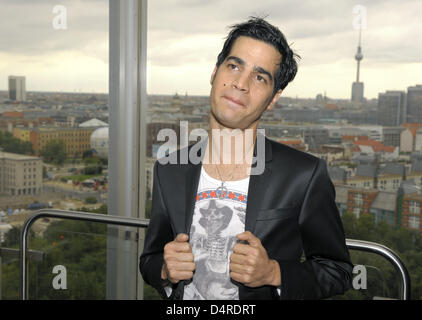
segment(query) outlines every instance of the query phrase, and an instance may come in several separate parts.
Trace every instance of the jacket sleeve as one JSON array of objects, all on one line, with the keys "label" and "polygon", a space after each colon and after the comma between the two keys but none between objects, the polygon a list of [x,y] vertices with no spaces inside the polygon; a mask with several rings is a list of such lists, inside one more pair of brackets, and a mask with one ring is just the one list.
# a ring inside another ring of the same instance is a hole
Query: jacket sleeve
[{"label": "jacket sleeve", "polygon": [[350,256],[345,243],[345,237],[342,222],[335,201],[335,190],[327,171],[325,162],[319,158],[307,188],[298,219],[299,226],[306,262],[277,260],[280,266],[281,278],[281,290],[280,299],[322,299],[343,293],[351,287],[353,265],[350,260]]},{"label": "jacket sleeve", "polygon": [[145,282],[155,288],[163,299],[168,299],[161,277],[161,271],[163,263],[163,252],[165,244],[173,240],[172,237],[173,234],[170,221],[168,214],[167,209],[163,200],[158,171],[158,160],[154,166],[153,190],[152,201],[152,208],[150,222],[146,234],[143,252],[141,255],[139,265],[140,271]]}]

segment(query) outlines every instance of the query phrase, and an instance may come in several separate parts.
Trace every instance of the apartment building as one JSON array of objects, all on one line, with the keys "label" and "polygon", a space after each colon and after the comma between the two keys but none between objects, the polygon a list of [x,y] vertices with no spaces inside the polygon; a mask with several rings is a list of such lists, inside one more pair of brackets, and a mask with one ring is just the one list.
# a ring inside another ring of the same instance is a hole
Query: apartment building
[{"label": "apartment building", "polygon": [[24,195],[39,195],[42,191],[42,160],[37,157],[4,152],[0,152],[0,194],[11,195],[9,196]]},{"label": "apartment building", "polygon": [[70,127],[65,128],[47,127],[41,127],[39,128],[14,128],[13,131],[14,136],[24,141],[29,141],[31,142],[36,156],[39,156],[40,151],[46,146],[49,141],[54,140],[61,140],[65,143],[67,158],[80,158],[85,151],[91,150],[90,141],[91,134],[96,128],[92,127],[88,128]]},{"label": "apartment building", "polygon": [[421,215],[422,200],[422,196],[419,192],[411,194],[404,195],[402,202],[401,221],[401,226],[407,229],[410,229],[422,232]]}]

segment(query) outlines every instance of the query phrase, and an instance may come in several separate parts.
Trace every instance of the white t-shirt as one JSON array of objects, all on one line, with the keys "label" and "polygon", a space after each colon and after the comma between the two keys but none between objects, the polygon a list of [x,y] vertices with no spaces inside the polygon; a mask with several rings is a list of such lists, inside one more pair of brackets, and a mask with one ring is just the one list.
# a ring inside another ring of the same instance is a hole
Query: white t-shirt
[{"label": "white t-shirt", "polygon": [[[202,167],[196,198],[194,213],[189,238],[189,242],[192,248],[196,268],[192,281],[184,289],[183,300],[201,300],[205,299],[218,300],[239,300],[238,287],[231,282],[229,272],[230,255],[233,251],[233,247],[237,240],[236,235],[245,231],[245,222],[249,177],[241,180],[233,181],[225,181],[224,186],[228,189],[224,199],[218,199],[217,188],[221,186],[221,181],[210,177]],[[170,285],[164,288],[169,297],[172,289]],[[279,295],[281,290],[277,289]]]},{"label": "white t-shirt", "polygon": [[210,177],[202,167],[196,198],[194,213],[190,233],[189,242],[192,248],[196,269],[191,283],[185,286],[183,299],[188,300],[216,299],[233,300],[239,300],[238,287],[230,280],[229,269],[230,255],[232,254],[234,244],[238,241],[236,235],[245,231],[245,219],[249,178],[235,181],[227,181],[223,184],[227,189],[226,193],[219,199],[217,188],[221,186],[221,181]]}]

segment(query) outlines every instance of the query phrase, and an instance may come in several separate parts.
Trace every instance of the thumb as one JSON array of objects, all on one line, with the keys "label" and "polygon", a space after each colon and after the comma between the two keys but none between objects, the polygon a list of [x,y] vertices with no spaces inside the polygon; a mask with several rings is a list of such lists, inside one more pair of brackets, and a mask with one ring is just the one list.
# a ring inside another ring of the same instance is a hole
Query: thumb
[{"label": "thumb", "polygon": [[257,247],[261,246],[261,242],[259,238],[255,237],[250,231],[246,231],[237,235],[238,239],[243,241],[247,241],[252,247]]},{"label": "thumb", "polygon": [[175,241],[178,242],[184,242],[188,241],[189,237],[188,235],[183,233],[180,233],[176,236]]}]

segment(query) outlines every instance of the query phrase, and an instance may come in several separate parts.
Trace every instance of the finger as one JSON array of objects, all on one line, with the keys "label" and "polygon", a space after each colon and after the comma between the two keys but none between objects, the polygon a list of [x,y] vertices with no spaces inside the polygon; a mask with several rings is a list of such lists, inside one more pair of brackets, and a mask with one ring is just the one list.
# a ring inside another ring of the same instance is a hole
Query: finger
[{"label": "finger", "polygon": [[229,265],[229,269],[232,273],[233,272],[241,274],[252,274],[253,272],[253,268],[250,266],[239,264],[234,263],[230,263]]},{"label": "finger", "polygon": [[193,272],[181,272],[180,275],[180,280],[188,280],[193,278]]},{"label": "finger", "polygon": [[261,241],[256,237],[249,231],[245,231],[245,232],[238,234],[237,237],[239,240],[248,241],[249,244],[254,247],[258,247],[261,246]]},{"label": "finger", "polygon": [[230,256],[230,263],[241,264],[246,264],[247,260],[246,255],[234,253]]},{"label": "finger", "polygon": [[183,262],[173,261],[169,261],[167,264],[167,269],[170,271],[176,271],[180,272],[189,271],[193,271],[197,268],[196,267],[195,263],[189,262]]},{"label": "finger", "polygon": [[175,252],[180,252],[191,253],[192,251],[190,244],[187,242],[179,242],[173,241],[169,246],[168,250]]},{"label": "finger", "polygon": [[177,258],[179,261],[186,262],[194,262],[194,256],[191,252],[187,253],[183,252],[179,254]]},{"label": "finger", "polygon": [[259,281],[256,281],[253,277],[252,275],[244,273],[234,272],[230,272],[230,277],[234,280],[243,284],[250,287],[255,287],[260,285]]},{"label": "finger", "polygon": [[169,273],[169,279],[172,283],[176,283],[182,280],[188,280],[193,278],[193,272],[187,271],[179,272],[181,271],[174,271]]},{"label": "finger", "polygon": [[237,243],[237,244],[234,245],[233,250],[234,253],[244,255],[248,255],[252,253],[251,246],[249,245]]},{"label": "finger", "polygon": [[230,272],[230,277],[234,280],[241,283],[246,284],[248,283],[247,280],[247,278],[250,278],[244,275],[246,274],[232,271],[234,272]]},{"label": "finger", "polygon": [[176,236],[175,241],[178,242],[184,242],[188,241],[189,237],[188,235],[183,233],[180,233]]},{"label": "finger", "polygon": [[171,254],[166,255],[166,260],[169,261],[188,262],[194,262],[194,255],[191,253],[181,252],[177,252],[174,254],[169,253]]},{"label": "finger", "polygon": [[232,271],[230,273],[230,278],[231,278],[236,281],[239,282],[243,283],[242,282],[242,280],[243,280],[241,276],[242,276],[241,273],[236,272]]}]

